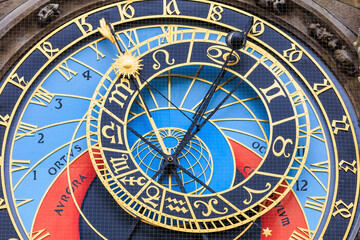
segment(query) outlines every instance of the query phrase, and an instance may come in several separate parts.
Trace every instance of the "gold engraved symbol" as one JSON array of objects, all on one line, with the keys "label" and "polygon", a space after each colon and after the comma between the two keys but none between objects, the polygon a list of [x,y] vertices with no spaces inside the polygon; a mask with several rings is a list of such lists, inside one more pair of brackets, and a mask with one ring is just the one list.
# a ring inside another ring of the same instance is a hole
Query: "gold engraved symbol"
[{"label": "gold engraved symbol", "polygon": [[[219,64],[224,64],[229,55],[230,55],[231,49],[227,47],[223,46],[213,45],[215,46],[212,46],[207,49],[207,56],[213,61]],[[240,56],[235,52],[233,52],[231,56],[233,58],[229,60],[228,65],[229,66],[235,65],[239,62],[240,58]],[[221,60],[217,59],[220,58],[222,55],[222,59]],[[226,51],[224,54],[223,51]]]},{"label": "gold engraved symbol", "polygon": [[169,54],[166,50],[160,49],[162,50],[158,50],[153,53],[153,59],[156,63],[153,65],[153,69],[157,70],[160,69],[161,65],[159,62],[156,58],[157,57],[155,57],[158,52],[161,52],[165,54],[165,60],[168,65],[173,65],[175,63],[175,59],[173,57],[170,63],[169,58]]},{"label": "gold engraved symbol", "polygon": [[20,78],[16,72],[15,74],[13,74],[10,78],[9,82],[23,90],[24,90],[28,83],[28,82],[25,81],[23,76],[21,77]]},{"label": "gold engraved symbol", "polygon": [[263,33],[265,29],[264,24],[262,21],[256,20],[249,34],[251,34],[253,36],[259,36]]},{"label": "gold engraved symbol", "polygon": [[325,78],[323,83],[315,83],[313,87],[313,89],[317,95],[318,95],[326,91],[331,88],[332,88],[332,86],[329,80]]},{"label": "gold engraved symbol", "polygon": [[[357,170],[356,166],[355,168],[356,162],[356,160],[354,160],[351,164],[348,162],[344,160],[341,160],[339,163],[339,168],[340,170],[344,170],[346,172],[350,171],[355,174],[356,174]],[[345,167],[343,166],[345,163]],[[352,167],[349,167],[350,166]]]},{"label": "gold engraved symbol", "polygon": [[8,114],[4,116],[1,116],[0,114],[0,125],[3,126],[7,127],[8,123],[8,121],[10,118]]},{"label": "gold engraved symbol", "polygon": [[86,19],[87,18],[83,17],[77,21],[75,21],[75,23],[78,27],[82,33],[84,35],[88,35],[86,34],[90,32],[93,31],[93,27],[90,23],[86,23]]},{"label": "gold engraved symbol", "polygon": [[171,0],[168,2],[167,2],[168,0],[163,0],[163,15],[173,15],[171,14],[176,13],[178,16],[180,13],[176,0]]},{"label": "gold engraved symbol", "polygon": [[2,198],[0,198],[0,210],[8,208],[7,207],[7,206],[4,199]]},{"label": "gold engraved symbol", "polygon": [[245,186],[242,187],[248,192],[250,197],[249,199],[246,199],[242,202],[247,205],[251,203],[252,201],[253,196],[252,195],[253,193],[258,194],[264,193],[268,191],[269,189],[270,191],[271,185],[270,183],[266,183],[266,188],[263,190],[257,190],[251,189]]},{"label": "gold engraved symbol", "polygon": [[[335,204],[334,207],[336,208],[336,212],[335,210],[332,215],[335,217],[338,213],[339,214],[344,218],[350,218],[352,215],[349,210],[354,206],[353,203],[348,204],[350,205],[345,204],[342,200],[338,200]],[[341,205],[345,206],[341,208],[338,207]]]},{"label": "gold engraved symbol", "polygon": [[214,21],[218,21],[221,20],[222,16],[221,14],[223,13],[223,9],[222,7],[217,5],[211,4],[208,15],[207,19],[210,19]]},{"label": "gold engraved symbol", "polygon": [[165,207],[168,208],[172,211],[174,210],[178,212],[180,212],[180,211],[184,213],[188,212],[188,211],[185,207],[181,207],[181,208],[177,206],[175,207],[174,207],[170,204],[167,206]]},{"label": "gold engraved symbol", "polygon": [[292,43],[291,46],[291,48],[283,51],[283,56],[286,58],[288,58],[289,62],[295,62],[299,61],[302,57],[303,52],[301,50],[297,50],[296,47],[296,45]]},{"label": "gold engraved symbol", "polygon": [[[146,203],[152,206],[154,207],[152,208],[156,208],[159,205],[153,202],[154,201],[159,201],[160,197],[160,195],[159,197],[160,192],[158,188],[154,186],[151,186],[147,188],[146,193],[148,197],[146,198],[143,197],[142,200]],[[155,193],[153,194],[150,193],[151,188],[152,189],[155,189]]]},{"label": "gold engraved symbol", "polygon": [[122,157],[118,158],[113,158],[112,156],[110,161],[112,165],[115,170],[115,173],[117,173],[126,169],[129,169],[129,167],[127,163],[128,157],[128,155],[124,154],[122,154]]},{"label": "gold engraved symbol", "polygon": [[[272,148],[274,155],[278,157],[282,155],[283,155],[288,158],[290,155],[288,152],[286,155],[285,151],[286,145],[289,144],[293,144],[292,140],[291,139],[287,139],[285,140],[282,136],[278,136],[275,140],[273,145]],[[278,141],[281,141],[282,143],[282,147],[280,151],[278,153],[275,149],[275,146]]]},{"label": "gold engraved symbol", "polygon": [[[115,125],[112,121],[111,123],[110,121],[111,125],[105,125],[102,129],[101,131],[103,136],[108,139],[111,139],[110,143],[114,144],[116,143],[115,136],[116,135],[108,135],[107,131],[110,130],[115,131]],[[118,144],[123,144],[122,138],[121,135],[121,127],[118,125],[116,125],[117,129],[116,134],[118,138]]]},{"label": "gold engraved symbol", "polygon": [[[347,116],[343,115],[343,117],[341,121],[339,120],[334,120],[332,121],[332,125],[331,125],[334,129],[334,131],[333,131],[335,135],[337,135],[339,130],[345,131],[349,131],[348,130],[350,126],[347,122]],[[338,124],[345,125],[342,127],[338,127]]]},{"label": "gold engraved symbol", "polygon": [[49,42],[44,42],[42,45],[42,47],[38,47],[38,48],[48,59],[52,58],[55,53],[59,52],[59,49],[58,48],[54,49],[53,48],[52,44]]},{"label": "gold engraved symbol", "polygon": [[207,217],[208,216],[213,212],[217,214],[226,214],[228,212],[228,208],[224,207],[224,211],[222,212],[221,212],[217,210],[213,207],[213,204],[216,205],[218,204],[218,200],[215,198],[211,198],[207,204],[206,202],[199,200],[195,201],[194,206],[196,207],[194,208],[199,208],[200,204],[200,203],[205,205],[207,208],[207,212],[202,211],[203,216]]},{"label": "gold engraved symbol", "polygon": [[130,183],[128,184],[134,186],[134,182],[135,183],[140,186],[141,186],[145,185],[146,181],[147,180],[143,177],[140,177],[135,180],[133,179],[136,177],[129,177],[127,180],[126,177],[123,178],[119,180],[122,182],[125,186],[127,182],[128,183]]},{"label": "gold engraved symbol", "polygon": [[117,7],[118,7],[122,22],[124,20],[133,18],[135,14],[135,10],[133,6],[129,5],[132,3],[127,3],[123,5],[121,4],[117,5]]},{"label": "gold engraved symbol", "polygon": [[[180,212],[180,211],[184,213],[188,212],[188,210],[184,207],[175,206],[175,207],[171,204],[169,204],[169,205],[165,207],[168,208],[172,211],[174,210],[178,212]],[[180,204],[181,206],[187,203],[181,200],[178,201],[176,198],[172,198],[168,197],[168,198],[164,199],[170,203],[174,203],[175,205]]]}]

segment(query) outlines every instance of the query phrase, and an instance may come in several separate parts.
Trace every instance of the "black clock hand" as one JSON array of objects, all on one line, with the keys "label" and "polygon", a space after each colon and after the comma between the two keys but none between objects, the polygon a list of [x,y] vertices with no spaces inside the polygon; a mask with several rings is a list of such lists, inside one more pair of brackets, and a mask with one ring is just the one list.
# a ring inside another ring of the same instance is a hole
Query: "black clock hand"
[{"label": "black clock hand", "polygon": [[169,157],[149,141],[136,131],[128,125],[126,126],[128,130],[129,130],[135,135],[143,141],[157,152],[162,156],[165,158]]},{"label": "black clock hand", "polygon": [[[226,72],[225,70],[224,72],[225,66],[226,66],[231,55],[230,53],[227,59],[221,69],[215,80],[208,91],[203,100],[200,104],[197,111],[194,115],[194,120],[188,129],[185,135],[179,144],[173,155],[174,158],[176,159],[178,155],[181,151],[192,138],[198,131],[197,130],[200,124],[201,119],[206,110],[207,107],[215,91],[221,80]],[[193,131],[196,126],[196,128],[194,132]],[[234,51],[232,50],[231,54]]]},{"label": "black clock hand", "polygon": [[[239,49],[246,44],[247,36],[254,22],[254,18],[251,16],[246,26],[246,30],[242,32],[236,31],[231,32],[227,35],[226,42],[227,44],[232,50],[217,76],[217,79],[213,83],[207,93],[204,99],[199,106],[194,116],[195,117],[194,121],[190,126],[184,137],[177,148],[173,155],[175,159],[181,151],[192,138],[201,128],[208,120],[204,120],[200,125],[200,122],[213,95],[216,90],[219,83],[226,72],[225,68],[232,53],[235,49]],[[226,97],[217,108],[211,115],[210,118],[230,96],[229,93]],[[231,91],[232,93],[239,87],[241,83],[240,83]],[[197,127],[193,133],[195,125]]]}]

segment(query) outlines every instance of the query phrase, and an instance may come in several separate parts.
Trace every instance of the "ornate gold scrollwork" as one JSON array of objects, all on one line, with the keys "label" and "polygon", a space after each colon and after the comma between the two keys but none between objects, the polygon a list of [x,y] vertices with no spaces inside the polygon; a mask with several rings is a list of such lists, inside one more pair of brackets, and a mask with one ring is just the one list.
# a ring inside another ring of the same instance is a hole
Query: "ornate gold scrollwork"
[{"label": "ornate gold scrollwork", "polygon": [[[207,50],[207,56],[213,61],[219,64],[224,64],[228,56],[230,55],[231,49],[225,46],[214,45],[214,46],[209,47]],[[228,66],[236,65],[239,61],[240,60],[240,56],[235,52],[233,52],[228,63]],[[221,58],[222,57],[221,61],[217,58]]]}]

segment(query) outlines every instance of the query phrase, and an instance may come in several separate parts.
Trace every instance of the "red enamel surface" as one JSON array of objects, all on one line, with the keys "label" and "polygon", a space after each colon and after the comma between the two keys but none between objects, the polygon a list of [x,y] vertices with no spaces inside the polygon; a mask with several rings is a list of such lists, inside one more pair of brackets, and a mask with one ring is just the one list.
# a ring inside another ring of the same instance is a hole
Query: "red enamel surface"
[{"label": "red enamel surface", "polygon": [[[49,190],[43,200],[36,216],[32,238],[41,237],[50,234],[50,239],[80,239],[79,232],[79,213],[70,194],[67,171],[65,170],[60,175]],[[75,197],[80,208],[84,198],[84,197],[91,183],[96,175],[89,156],[88,151],[82,155],[70,165],[70,170],[69,170]],[[60,215],[54,210],[59,210]]]},{"label": "red enamel surface", "polygon": [[[293,191],[290,191],[280,202],[279,204],[261,217],[261,227],[264,229],[268,228],[273,231],[271,231],[271,236],[266,237],[265,235],[261,234],[261,240],[267,240],[271,239],[275,240],[288,239],[292,236],[295,239],[309,239],[309,231],[306,222],[305,217]],[[281,192],[285,189],[279,189],[279,187],[277,191]],[[287,184],[284,181],[283,184]],[[295,238],[295,234],[297,237],[299,238]]]},{"label": "red enamel surface", "polygon": [[262,160],[263,159],[245,147],[241,145],[230,139],[229,140],[235,156],[236,164],[237,169],[242,173],[244,177],[248,177],[251,173],[251,172],[255,170]]},{"label": "red enamel surface", "polygon": [[[305,217],[299,204],[293,192],[291,190],[281,201],[279,204],[261,217],[261,228],[271,230],[271,235],[266,237],[261,230],[261,240],[271,239],[276,240],[289,239],[295,230],[297,233],[296,237],[302,237],[307,240],[309,235]],[[234,152],[237,168],[243,175],[246,179],[250,175],[252,171],[256,169],[262,160],[261,158],[248,149],[230,139],[229,140]],[[276,192],[283,192],[286,188],[278,188]],[[285,181],[283,184],[287,184]]]}]

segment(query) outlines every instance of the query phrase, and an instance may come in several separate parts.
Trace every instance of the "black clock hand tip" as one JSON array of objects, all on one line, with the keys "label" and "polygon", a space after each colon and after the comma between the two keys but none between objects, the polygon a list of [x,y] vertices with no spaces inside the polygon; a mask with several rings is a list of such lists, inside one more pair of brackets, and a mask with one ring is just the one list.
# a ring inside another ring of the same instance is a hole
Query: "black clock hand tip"
[{"label": "black clock hand tip", "polygon": [[226,38],[226,45],[232,49],[239,49],[245,45],[249,31],[250,31],[254,21],[254,17],[250,17],[245,29],[243,32],[237,31],[233,31],[228,34]]}]

